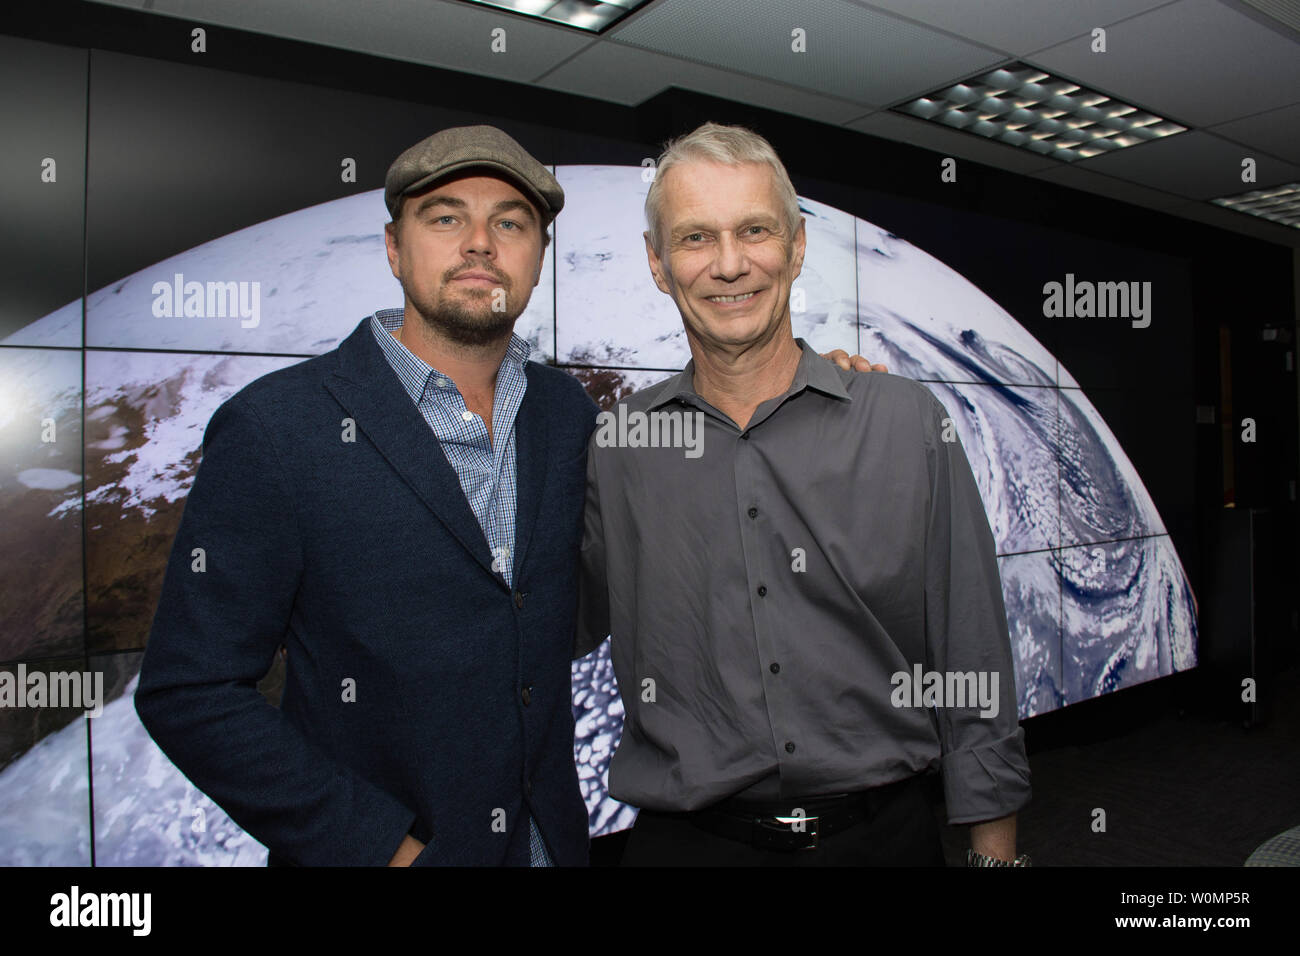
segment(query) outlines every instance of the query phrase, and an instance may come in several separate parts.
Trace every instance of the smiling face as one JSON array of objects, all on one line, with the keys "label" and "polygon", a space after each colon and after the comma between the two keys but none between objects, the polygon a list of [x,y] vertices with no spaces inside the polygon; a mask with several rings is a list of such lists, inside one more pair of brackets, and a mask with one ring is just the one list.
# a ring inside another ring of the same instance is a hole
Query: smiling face
[{"label": "smiling face", "polygon": [[407,315],[414,311],[433,329],[456,343],[478,347],[508,337],[539,279],[544,255],[544,231],[536,210],[513,184],[493,176],[468,173],[444,179],[425,191],[405,197],[398,221],[386,225],[385,239],[390,267],[403,286]]},{"label": "smiling face", "polygon": [[770,166],[764,163],[721,164],[701,159],[677,163],[663,174],[659,227],[663,245],[658,253],[646,233],[647,254],[656,285],[676,301],[692,347],[731,352],[766,343],[779,333],[790,336],[789,293],[801,270],[806,243],[802,217],[793,233],[785,222]]}]

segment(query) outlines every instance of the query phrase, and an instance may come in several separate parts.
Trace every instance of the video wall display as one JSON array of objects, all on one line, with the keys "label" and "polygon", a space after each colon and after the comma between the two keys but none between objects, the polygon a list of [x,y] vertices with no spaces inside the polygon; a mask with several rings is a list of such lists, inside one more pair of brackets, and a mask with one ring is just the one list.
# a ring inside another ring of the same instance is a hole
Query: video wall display
[{"label": "video wall display", "polygon": [[[403,298],[384,255],[382,190],[359,188],[263,219],[253,210],[239,227],[139,264],[12,326],[0,339],[0,506],[6,542],[0,553],[0,671],[63,659],[105,674],[101,715],[34,722],[16,709],[0,710],[0,864],[90,863],[90,793],[97,865],[262,865],[267,854],[172,766],[139,723],[131,700],[171,544],[200,459],[203,430],[215,409],[245,384],[332,348],[376,309],[400,307]],[[1196,665],[1196,604],[1187,575],[1141,475],[1069,370],[1069,356],[1055,354],[958,270],[910,242],[905,234],[804,195],[807,253],[792,295],[793,332],[821,352],[842,347],[925,384],[944,405],[971,464],[997,545],[1022,719]],[[641,166],[561,164],[552,167],[566,194],[541,279],[515,329],[533,348],[532,359],[568,369],[603,408],[682,369],[690,356],[675,306],[651,281],[642,237],[647,179]],[[618,745],[623,712],[606,645],[573,666],[574,753],[593,837],[628,827],[636,814],[606,794],[608,762]],[[155,165],[117,162],[115,176],[149,177],[180,216],[189,190],[206,186],[164,176]],[[260,124],[258,102],[247,98],[248,78],[212,79],[214,102],[227,81],[234,106],[212,122]],[[91,117],[89,213],[116,182],[94,178],[97,137],[146,156],[156,143],[123,143]],[[91,102],[122,102],[109,64],[101,93],[91,58]],[[128,221],[94,233],[130,245],[137,225]],[[92,238],[85,251],[91,276],[103,242]],[[290,85],[256,80],[284,101]],[[42,440],[51,421],[57,440]],[[115,247],[112,261],[132,259]],[[363,116],[354,136],[368,135]]]}]

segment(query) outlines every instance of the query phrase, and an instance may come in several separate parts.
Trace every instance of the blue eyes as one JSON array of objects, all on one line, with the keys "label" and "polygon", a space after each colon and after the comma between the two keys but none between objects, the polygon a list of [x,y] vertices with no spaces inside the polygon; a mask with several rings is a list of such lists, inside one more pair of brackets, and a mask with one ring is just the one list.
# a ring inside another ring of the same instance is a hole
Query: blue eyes
[{"label": "blue eyes", "polygon": [[[457,222],[456,216],[448,215],[442,215],[434,218],[430,221],[435,224],[442,225],[450,225]],[[518,222],[511,220],[502,220],[497,225],[509,227],[508,231],[519,231],[522,227]]]}]

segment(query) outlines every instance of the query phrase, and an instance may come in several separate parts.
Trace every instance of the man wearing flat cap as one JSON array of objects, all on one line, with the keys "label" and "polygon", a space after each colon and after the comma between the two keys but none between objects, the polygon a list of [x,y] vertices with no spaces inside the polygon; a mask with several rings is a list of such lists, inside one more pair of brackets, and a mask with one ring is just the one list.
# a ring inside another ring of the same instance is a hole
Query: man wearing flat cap
[{"label": "man wearing flat cap", "polygon": [[[574,767],[570,677],[587,440],[597,411],[576,378],[528,359],[528,345],[511,331],[541,273],[550,224],[565,200],[551,173],[500,129],[478,126],[441,131],[407,150],[392,164],[385,183],[387,258],[404,291],[404,306],[367,316],[336,350],[255,380],[216,410],[205,434],[202,460],[177,534],[141,672],[135,705],[146,728],[175,765],[271,852],[272,862],[303,865],[585,865],[588,822]],[[289,661],[281,708],[268,704],[255,687],[282,645]],[[193,552],[205,552],[206,572],[192,571]]]}]

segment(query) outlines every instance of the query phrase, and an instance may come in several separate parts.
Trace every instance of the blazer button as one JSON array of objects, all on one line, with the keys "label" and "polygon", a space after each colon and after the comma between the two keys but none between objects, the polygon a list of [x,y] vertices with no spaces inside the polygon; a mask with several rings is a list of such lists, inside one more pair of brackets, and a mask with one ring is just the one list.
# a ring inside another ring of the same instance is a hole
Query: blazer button
[{"label": "blazer button", "polygon": [[527,706],[531,703],[531,685],[523,687],[521,694],[521,698],[524,705]]},{"label": "blazer button", "polygon": [[517,608],[521,609],[523,604],[523,598],[524,596],[522,592],[516,591],[514,595],[514,603]]}]

